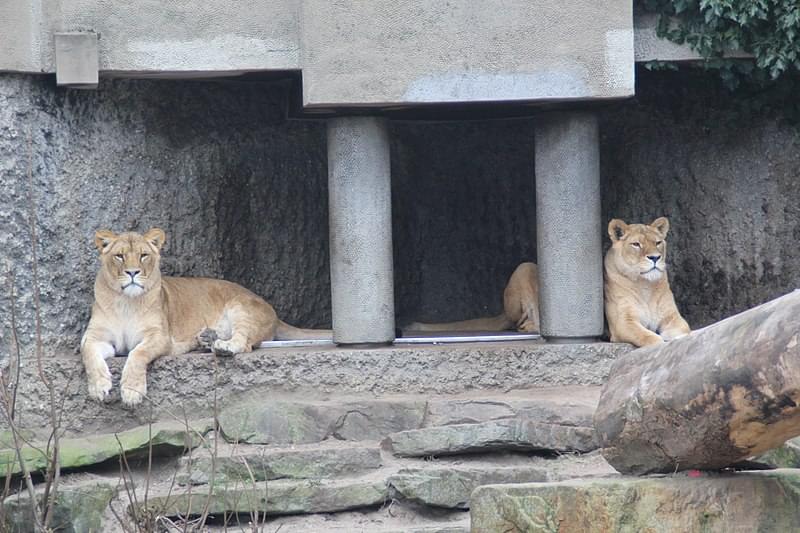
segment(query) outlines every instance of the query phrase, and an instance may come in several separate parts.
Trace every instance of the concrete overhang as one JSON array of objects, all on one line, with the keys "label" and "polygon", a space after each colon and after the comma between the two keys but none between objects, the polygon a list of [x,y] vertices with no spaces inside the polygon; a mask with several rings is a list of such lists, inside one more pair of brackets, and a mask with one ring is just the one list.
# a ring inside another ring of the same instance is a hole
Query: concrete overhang
[{"label": "concrete overhang", "polygon": [[634,95],[634,62],[652,61],[694,61],[700,59],[692,50],[655,37],[655,16],[634,13],[631,0],[450,0],[337,0],[248,0],[236,3],[220,0],[198,3],[155,0],[19,0],[0,4],[0,72],[57,73],[55,34],[87,34],[96,36],[98,77],[187,79],[229,77],[255,73],[259,76],[292,76],[301,81],[299,104],[304,113],[329,113],[343,110],[408,109],[470,105],[547,106],[608,101]]}]

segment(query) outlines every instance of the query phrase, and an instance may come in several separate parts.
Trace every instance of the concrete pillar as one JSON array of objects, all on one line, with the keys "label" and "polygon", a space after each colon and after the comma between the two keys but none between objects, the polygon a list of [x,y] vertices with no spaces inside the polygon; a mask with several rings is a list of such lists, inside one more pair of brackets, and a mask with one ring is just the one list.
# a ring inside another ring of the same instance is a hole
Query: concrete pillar
[{"label": "concrete pillar", "polygon": [[391,206],[390,153],[387,123],[385,119],[370,117],[342,117],[328,120],[327,134],[328,152],[330,249],[333,333],[334,342],[344,344],[391,343],[395,336]]},{"label": "concrete pillar", "polygon": [[596,116],[590,112],[553,112],[542,114],[536,123],[535,144],[535,158],[537,237],[537,256],[539,268],[541,334],[551,342],[583,342],[593,340],[603,333],[603,284],[601,203],[599,169],[599,136]]}]

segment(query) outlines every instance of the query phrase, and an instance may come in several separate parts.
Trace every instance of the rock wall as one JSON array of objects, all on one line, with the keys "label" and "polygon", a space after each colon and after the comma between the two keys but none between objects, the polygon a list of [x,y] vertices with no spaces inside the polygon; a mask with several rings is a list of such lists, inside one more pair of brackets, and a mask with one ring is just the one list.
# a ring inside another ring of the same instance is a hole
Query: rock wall
[{"label": "rock wall", "polygon": [[[286,119],[287,87],[279,82],[105,80],[97,92],[57,89],[51,77],[4,75],[0,77],[0,360],[10,344],[10,269],[16,275],[18,325],[23,345],[29,346],[33,329],[32,278],[28,226],[28,150],[33,154],[32,181],[39,236],[39,267],[44,341],[49,350],[75,349],[88,316],[96,260],[91,237],[99,227],[143,230],[156,224],[169,232],[163,269],[169,274],[221,276],[242,283],[270,300],[286,320],[310,328],[330,325],[325,134],[324,122]],[[705,325],[789,291],[800,283],[800,189],[795,182],[800,170],[796,131],[770,118],[731,123],[731,105],[703,75],[641,72],[635,99],[601,109],[604,219],[649,220],[665,214],[671,219],[670,256],[672,282],[678,303],[692,326]],[[395,122],[391,125],[396,299],[398,323],[414,320],[455,320],[499,312],[502,289],[515,265],[536,258],[532,120],[438,122]]]},{"label": "rock wall", "polygon": [[713,77],[699,72],[649,72],[643,69],[638,74],[637,99],[606,110],[601,117],[602,146],[603,204],[605,217],[647,222],[663,215],[670,217],[669,252],[670,277],[677,304],[693,328],[703,326],[767,301],[800,287],[800,185],[800,130],[775,118],[741,116],[736,102],[720,88]]}]

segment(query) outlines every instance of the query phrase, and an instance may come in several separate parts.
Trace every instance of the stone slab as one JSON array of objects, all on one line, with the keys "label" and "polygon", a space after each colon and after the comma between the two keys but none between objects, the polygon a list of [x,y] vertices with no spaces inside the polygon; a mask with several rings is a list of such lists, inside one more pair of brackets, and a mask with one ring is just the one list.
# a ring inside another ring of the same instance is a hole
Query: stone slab
[{"label": "stone slab", "polygon": [[382,464],[379,446],[374,445],[338,446],[290,449],[272,449],[256,446],[238,446],[228,455],[219,452],[215,459],[205,450],[191,457],[185,456],[180,459],[181,472],[178,476],[178,481],[183,484],[204,484],[210,482],[213,468],[215,467],[214,482],[226,483],[276,480],[285,478],[298,479],[326,479],[350,475],[357,475],[379,468]]},{"label": "stone slab", "polygon": [[[104,531],[103,516],[112,499],[118,492],[117,482],[86,480],[74,484],[63,479],[58,491],[51,524],[52,530],[70,533],[97,532]],[[34,521],[27,491],[23,491],[2,501],[3,511],[0,521],[0,530],[10,533],[35,533]],[[37,489],[37,497],[43,497],[42,489]]]},{"label": "stone slab", "polygon": [[[152,447],[154,457],[169,454],[177,455],[200,444],[204,434],[214,426],[210,421],[192,422],[188,428],[177,424],[163,423],[144,426],[118,433],[94,435],[80,438],[64,438],[60,440],[60,464],[62,469],[73,469],[98,464],[123,454],[130,459],[147,455]],[[44,471],[50,461],[45,453],[47,442],[34,442],[21,447],[20,452],[29,472]],[[17,450],[13,448],[0,449],[0,477],[22,472]]]},{"label": "stone slab", "polygon": [[318,442],[331,438],[356,441],[369,440],[379,440],[389,433],[421,427],[427,406],[424,400],[375,400],[316,402],[259,400],[241,403],[222,410],[218,418],[221,430],[227,441],[255,444],[298,444]]},{"label": "stone slab", "polygon": [[509,533],[539,531],[580,532],[699,531],[720,533],[754,531],[777,532],[800,530],[800,470],[776,470],[772,471],[700,476],[695,478],[684,475],[642,478],[624,478],[510,485],[489,485],[477,488],[472,494],[471,527],[474,533],[501,531]]},{"label": "stone slab", "polygon": [[[532,342],[510,342],[366,349],[321,349],[309,348],[264,349],[226,359],[215,360],[212,354],[196,353],[159,358],[148,369],[148,397],[141,409],[129,410],[121,406],[116,385],[109,403],[101,404],[88,398],[82,364],[77,354],[44,359],[45,373],[54,383],[64,407],[64,426],[72,434],[129,430],[150,420],[182,421],[186,417],[212,416],[215,388],[220,409],[249,397],[272,399],[299,397],[305,400],[324,399],[333,395],[450,394],[484,391],[498,392],[545,387],[602,384],[614,359],[632,349],[629,345],[604,343],[577,345],[549,345]],[[34,362],[23,364],[19,396],[19,422],[23,428],[47,428],[49,413],[46,390],[41,384]],[[116,384],[126,359],[117,357],[107,360]]]},{"label": "stone slab", "polygon": [[284,480],[251,483],[244,485],[236,483],[231,486],[217,485],[209,492],[209,488],[195,488],[191,492],[175,491],[168,495],[152,495],[146,504],[137,504],[140,513],[145,507],[148,511],[166,516],[195,515],[202,513],[208,501],[208,512],[217,515],[258,511],[274,515],[338,512],[383,504],[387,500],[388,488],[383,478],[338,481]]},{"label": "stone slab", "polygon": [[473,424],[461,424],[405,431],[391,435],[386,439],[394,454],[404,457],[420,457],[482,452],[501,450],[527,450],[561,452],[589,452],[598,447],[593,428],[589,427],[576,427],[542,423],[516,418]]},{"label": "stone slab", "polygon": [[443,467],[432,469],[404,469],[389,478],[388,483],[401,497],[424,505],[457,509],[469,509],[471,492],[481,485],[548,481],[548,471],[542,467],[498,467],[486,466],[479,468],[455,465],[450,467]]}]

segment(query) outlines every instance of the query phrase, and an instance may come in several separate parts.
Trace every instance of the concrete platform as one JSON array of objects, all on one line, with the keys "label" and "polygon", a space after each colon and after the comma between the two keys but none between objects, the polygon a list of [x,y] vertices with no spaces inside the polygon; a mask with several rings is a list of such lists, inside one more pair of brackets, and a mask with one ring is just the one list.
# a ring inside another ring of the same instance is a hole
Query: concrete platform
[{"label": "concrete platform", "polygon": [[[164,357],[151,364],[148,376],[148,401],[135,410],[124,409],[119,398],[118,381],[126,358],[111,358],[109,363],[115,382],[110,400],[104,405],[88,399],[83,366],[78,354],[66,354],[45,360],[45,372],[55,385],[59,402],[63,402],[63,426],[69,434],[103,431],[121,431],[151,420],[172,420],[195,419],[211,415],[216,401],[218,409],[242,400],[262,397],[268,399],[319,400],[413,395],[424,401],[430,397],[490,392],[502,394],[517,390],[570,385],[601,385],[614,359],[632,348],[628,345],[606,343],[562,345],[525,342],[510,342],[359,349],[336,348],[321,350],[315,347],[264,349],[227,359],[216,359],[212,354],[200,353]],[[47,392],[38,375],[35,359],[23,360],[18,398],[18,424],[36,430],[47,426],[49,407]]]}]

